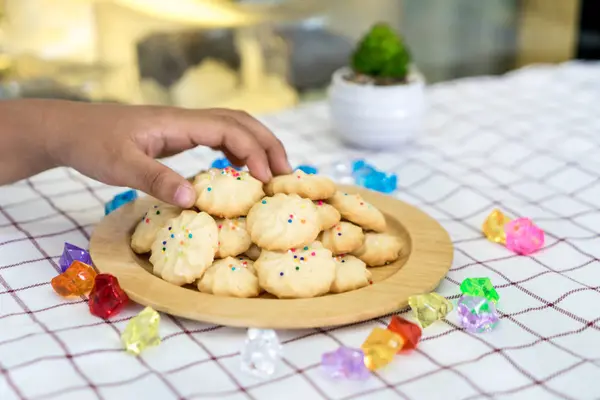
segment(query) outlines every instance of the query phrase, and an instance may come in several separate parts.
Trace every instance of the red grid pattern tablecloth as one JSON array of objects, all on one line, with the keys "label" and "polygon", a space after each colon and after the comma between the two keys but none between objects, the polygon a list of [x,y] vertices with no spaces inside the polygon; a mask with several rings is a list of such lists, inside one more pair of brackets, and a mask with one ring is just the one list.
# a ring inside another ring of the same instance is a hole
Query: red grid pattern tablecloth
[{"label": "red grid pattern tablecloth", "polygon": [[[162,345],[135,359],[122,351],[118,337],[129,319],[142,309],[134,305],[115,318],[105,322],[89,314],[85,300],[64,301],[53,292],[48,281],[58,273],[57,261],[65,241],[86,247],[93,225],[103,217],[103,204],[122,189],[105,186],[64,168],[0,189],[0,399],[216,399],[481,399],[600,399],[600,76],[599,64],[567,64],[555,67],[534,67],[499,78],[476,78],[441,84],[430,88],[427,127],[415,146],[392,154],[372,154],[343,148],[329,130],[326,104],[315,104],[263,118],[287,145],[292,162],[320,165],[359,156],[399,175],[399,198],[423,209],[444,224],[455,244],[455,259],[450,273],[437,290],[455,300],[464,277],[489,276],[500,292],[502,321],[493,333],[473,336],[461,329],[455,315],[426,329],[420,347],[411,355],[400,357],[365,383],[331,382],[322,376],[318,367],[321,354],[341,344],[358,347],[373,327],[386,324],[387,318],[331,329],[279,332],[286,355],[272,380],[257,381],[239,371],[239,353],[246,331],[193,322],[164,315],[161,327]],[[515,216],[529,216],[546,231],[546,248],[531,256],[517,256],[481,237],[480,224],[495,205]],[[185,175],[207,166],[216,155],[202,148],[167,160],[168,164]]]}]

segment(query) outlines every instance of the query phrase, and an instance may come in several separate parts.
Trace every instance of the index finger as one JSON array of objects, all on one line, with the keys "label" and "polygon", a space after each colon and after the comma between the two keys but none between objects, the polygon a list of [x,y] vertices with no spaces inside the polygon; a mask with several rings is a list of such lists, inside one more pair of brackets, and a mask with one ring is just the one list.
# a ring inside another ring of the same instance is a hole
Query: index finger
[{"label": "index finger", "polygon": [[[164,134],[168,137],[174,135],[185,135],[193,146],[202,145],[214,148],[221,148],[238,160],[247,165],[252,175],[263,182],[268,182],[272,177],[266,152],[253,133],[236,119],[229,116],[191,110],[179,110],[170,121],[169,127]],[[175,129],[174,133],[170,129]]]},{"label": "index finger", "polygon": [[281,141],[276,137],[274,133],[263,124],[251,115],[244,111],[224,109],[214,109],[213,111],[221,115],[225,115],[235,119],[248,128],[256,138],[259,143],[266,151],[270,167],[274,175],[288,174],[292,172],[292,168],[289,163],[286,151]]}]

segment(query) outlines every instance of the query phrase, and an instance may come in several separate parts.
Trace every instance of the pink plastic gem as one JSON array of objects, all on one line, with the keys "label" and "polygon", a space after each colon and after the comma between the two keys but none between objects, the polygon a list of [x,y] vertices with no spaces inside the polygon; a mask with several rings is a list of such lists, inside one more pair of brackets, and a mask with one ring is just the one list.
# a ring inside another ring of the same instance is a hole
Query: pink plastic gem
[{"label": "pink plastic gem", "polygon": [[544,232],[539,227],[535,226],[529,218],[519,218],[510,222],[505,225],[506,239],[506,247],[510,250],[518,254],[527,255],[539,250],[544,244]]}]

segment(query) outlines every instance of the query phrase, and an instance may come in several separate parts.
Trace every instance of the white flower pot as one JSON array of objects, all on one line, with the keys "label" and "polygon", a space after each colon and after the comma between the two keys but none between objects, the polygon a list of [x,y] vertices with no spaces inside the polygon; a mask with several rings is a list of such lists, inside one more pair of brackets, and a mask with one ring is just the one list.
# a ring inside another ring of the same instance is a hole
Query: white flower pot
[{"label": "white flower pot", "polygon": [[354,146],[374,150],[396,148],[411,141],[421,128],[425,106],[424,92],[425,82],[423,76],[414,68],[409,75],[408,83],[402,85],[380,86],[354,83],[343,78],[351,72],[347,67],[333,73],[332,83],[329,89],[329,103],[333,129],[342,140]]}]

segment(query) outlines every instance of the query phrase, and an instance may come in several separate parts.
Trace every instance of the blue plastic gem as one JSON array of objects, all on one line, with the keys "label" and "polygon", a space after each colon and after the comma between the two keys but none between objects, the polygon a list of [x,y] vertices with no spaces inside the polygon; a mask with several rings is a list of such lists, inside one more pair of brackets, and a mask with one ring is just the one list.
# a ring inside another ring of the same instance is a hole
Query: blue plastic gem
[{"label": "blue plastic gem", "polygon": [[318,173],[318,169],[316,167],[309,165],[299,165],[296,170],[300,170],[307,174],[316,174]]},{"label": "blue plastic gem", "polygon": [[237,170],[240,170],[240,168],[233,166],[227,158],[217,158],[213,162],[212,161],[211,168],[215,168],[222,169],[229,167],[233,168]]},{"label": "blue plastic gem", "polygon": [[363,160],[357,160],[353,162],[352,171],[352,176],[354,177],[356,184],[372,190],[378,191],[384,193],[391,193],[395,191],[397,187],[397,176],[394,174],[388,174],[378,170],[373,166],[367,163]]},{"label": "blue plastic gem", "polygon": [[124,205],[135,200],[138,196],[137,191],[133,190],[129,190],[115,196],[113,199],[105,204],[105,215],[107,215]]}]

